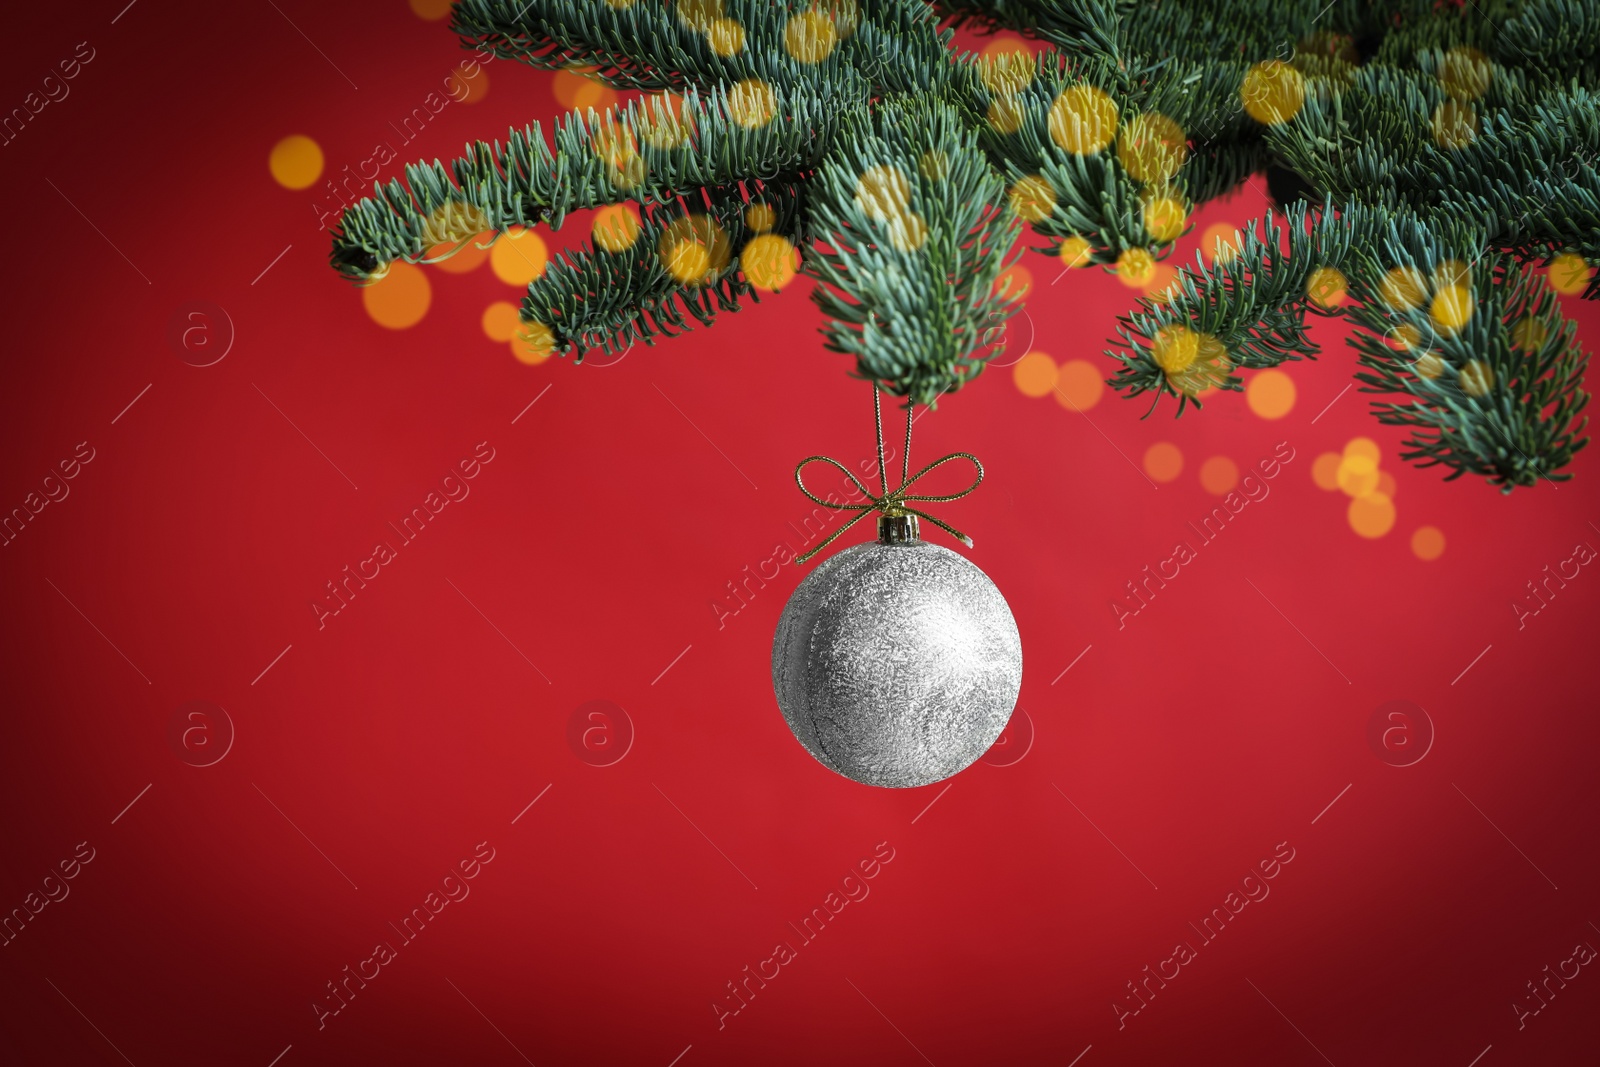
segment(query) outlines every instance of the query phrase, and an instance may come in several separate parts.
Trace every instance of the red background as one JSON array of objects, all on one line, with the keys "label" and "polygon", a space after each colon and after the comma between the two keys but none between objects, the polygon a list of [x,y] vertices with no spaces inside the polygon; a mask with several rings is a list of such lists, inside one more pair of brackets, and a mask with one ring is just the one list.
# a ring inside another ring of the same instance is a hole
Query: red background
[{"label": "red background", "polygon": [[[859,462],[871,448],[867,393],[820,344],[806,284],[613,366],[521,365],[477,326],[485,305],[517,295],[489,271],[431,275],[433,306],[414,329],[381,329],[329,269],[310,190],[287,191],[267,171],[271,145],[295,132],[321,144],[331,172],[359,159],[462,58],[450,33],[401,3],[228,5],[114,1],[8,12],[0,106],[14,107],[84,39],[96,57],[3,153],[9,243],[0,504],[9,513],[83,440],[96,456],[0,555],[6,634],[0,909],[19,908],[81,841],[95,857],[0,953],[0,1046],[14,1063],[727,1063],[915,1063],[1548,1064],[1593,1058],[1600,982],[1586,967],[1519,1030],[1512,1004],[1582,941],[1600,945],[1592,660],[1600,580],[1585,569],[1519,632],[1511,601],[1581,541],[1600,546],[1600,469],[1582,453],[1572,482],[1510,494],[1398,464],[1399,434],[1371,421],[1349,383],[1353,358],[1330,326],[1325,360],[1292,366],[1297,406],[1267,422],[1234,395],[1178,422],[1108,394],[1085,415],[1024,394],[997,368],[918,424],[917,456],[972,449],[990,470],[982,489],[942,513],[977,538],[970,555],[1010,599],[1026,648],[1021,699],[1037,735],[1023,758],[915,791],[872,790],[824,771],[792,739],[771,697],[768,651],[777,614],[801,572],[788,566],[720,629],[711,602],[811,510],[790,483],[793,462],[816,451]],[[1295,454],[1260,500],[1121,631],[1109,602],[1216,504],[1195,475],[1209,455],[1252,466],[1284,441]],[[1097,356],[1132,294],[1114,278],[1075,272],[1051,288],[1055,264],[1033,255],[1032,346],[1060,361]],[[308,603],[485,440],[496,456],[428,529],[320,631]],[[464,141],[558,113],[549,76],[500,62],[483,101],[448,107],[402,158],[452,156]],[[1344,522],[1345,497],[1312,483],[1313,460],[1370,434],[1397,481],[1395,530],[1369,541]],[[321,1030],[312,1004],[484,840],[495,858]],[[1391,767],[1367,740],[1373,711],[1396,698],[1425,707],[1437,738],[1421,763]],[[203,369],[181,362],[167,338],[175,314],[194,299],[221,305],[237,333],[226,359]],[[567,740],[573,710],[599,698],[625,708],[636,736],[620,763],[592,767]],[[222,705],[237,733],[224,760],[194,768],[168,739],[175,711],[194,699]],[[1295,856],[1213,944],[1190,930],[1283,841]],[[882,841],[894,856],[811,945],[790,930]],[[799,953],[721,1029],[711,1004],[783,939]],[[1115,1002],[1182,939],[1199,955],[1119,1030]],[[1138,467],[1153,442],[1177,443],[1185,470],[1157,488]],[[1245,222],[1265,204],[1250,188],[1196,220]],[[1445,531],[1445,555],[1423,563],[1408,539],[1424,523]],[[1600,316],[1566,297],[1591,345]],[[583,239],[581,218],[550,241]]]}]

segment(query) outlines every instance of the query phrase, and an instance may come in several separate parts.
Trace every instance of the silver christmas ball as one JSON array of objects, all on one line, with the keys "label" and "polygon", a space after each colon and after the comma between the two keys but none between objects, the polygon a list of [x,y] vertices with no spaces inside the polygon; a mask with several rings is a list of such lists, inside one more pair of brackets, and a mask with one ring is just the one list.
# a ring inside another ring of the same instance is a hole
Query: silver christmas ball
[{"label": "silver christmas ball", "polygon": [[875,542],[854,546],[827,559],[799,584],[781,614],[774,641],[771,673],[778,704],[797,739],[821,764],[854,781],[883,787],[915,787],[943,780],[972,764],[995,742],[1011,716],[1020,688],[1022,662],[1019,632],[1003,595],[981,569],[954,551],[915,539],[900,543]]}]

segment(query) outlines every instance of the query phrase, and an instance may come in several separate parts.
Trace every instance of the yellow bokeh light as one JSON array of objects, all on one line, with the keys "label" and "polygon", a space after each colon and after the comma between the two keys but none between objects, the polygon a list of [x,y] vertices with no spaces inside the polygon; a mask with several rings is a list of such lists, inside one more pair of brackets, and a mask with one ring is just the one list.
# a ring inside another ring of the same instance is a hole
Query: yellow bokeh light
[{"label": "yellow bokeh light", "polygon": [[548,254],[545,242],[535,231],[514,226],[507,229],[493,245],[490,254],[491,269],[499,279],[509,285],[524,287],[544,274],[548,261]]},{"label": "yellow bokeh light", "polygon": [[1429,314],[1435,329],[1442,336],[1452,336],[1467,324],[1474,312],[1474,301],[1470,289],[1461,285],[1452,285],[1441,289],[1435,294],[1430,305]]},{"label": "yellow bokeh light", "polygon": [[1118,158],[1127,172],[1136,179],[1151,184],[1167,183],[1181,168],[1189,157],[1185,133],[1175,121],[1157,112],[1147,112],[1135,116],[1124,125],[1118,136],[1117,147]]},{"label": "yellow bokeh light", "polygon": [[777,218],[775,209],[769,204],[761,202],[752,202],[746,209],[744,215],[746,226],[755,233],[762,233],[770,230],[775,226]]},{"label": "yellow bokeh light", "polygon": [[770,123],[776,113],[776,94],[769,84],[758,78],[739,80],[728,94],[727,105],[729,116],[736,123],[747,128],[757,128]]},{"label": "yellow bokeh light", "polygon": [[859,20],[859,10],[856,0],[812,0],[811,8],[829,19],[833,24],[839,40],[848,40],[853,34]]},{"label": "yellow bokeh light", "polygon": [[1031,56],[1032,52],[1024,39],[1014,33],[1008,32],[1000,32],[982,49],[982,56],[987,57],[994,57],[1012,53],[1018,53]]},{"label": "yellow bokeh light", "polygon": [[1278,60],[1268,60],[1255,64],[1244,77],[1239,93],[1245,109],[1257,122],[1268,125],[1280,124],[1294,118],[1305,104],[1305,79],[1294,66]]},{"label": "yellow bokeh light", "polygon": [[994,289],[997,294],[1003,292],[1013,298],[1025,296],[1031,289],[1033,280],[1031,272],[1026,268],[1018,264],[1009,268],[998,277],[994,285]]},{"label": "yellow bokeh light", "polygon": [[1292,378],[1281,370],[1267,369],[1259,372],[1251,378],[1246,388],[1247,403],[1251,411],[1261,418],[1272,420],[1284,417],[1292,410],[1296,399],[1296,390]]},{"label": "yellow bokeh light", "polygon": [[924,219],[916,213],[910,212],[893,217],[889,222],[889,236],[890,244],[899,251],[906,253],[917,251],[924,245],[929,235],[929,229]]},{"label": "yellow bokeh light", "polygon": [[1151,479],[1158,482],[1170,482],[1176,479],[1183,469],[1183,456],[1181,450],[1175,444],[1168,442],[1157,442],[1148,447],[1144,455],[1143,460],[1144,469]]},{"label": "yellow bokeh light", "polygon": [[1088,360],[1076,359],[1063,363],[1058,371],[1054,394],[1058,402],[1068,409],[1082,412],[1093,408],[1100,400],[1105,388],[1100,369]]},{"label": "yellow bokeh light", "polygon": [[892,165],[879,165],[867,169],[856,182],[855,198],[865,214],[874,219],[884,221],[909,212],[910,181],[903,171]]},{"label": "yellow bokeh light", "polygon": [[409,0],[409,6],[414,13],[423,19],[431,21],[436,21],[444,18],[449,15],[451,7],[451,0]]},{"label": "yellow bokeh light", "polygon": [[420,268],[404,262],[393,262],[380,280],[360,289],[364,308],[373,321],[386,328],[396,330],[410,328],[423,318],[431,304],[431,286],[425,272]]},{"label": "yellow bokeh light", "polygon": [[1172,297],[1176,295],[1180,288],[1177,269],[1168,262],[1156,262],[1143,288],[1151,300],[1158,304],[1168,303]]},{"label": "yellow bokeh light", "polygon": [[1392,499],[1396,496],[1397,482],[1393,475],[1387,471],[1380,470],[1376,491]]},{"label": "yellow bokeh light", "polygon": [[726,58],[737,55],[744,50],[745,38],[745,31],[738,21],[730,18],[719,18],[712,21],[705,31],[708,44],[716,55]]},{"label": "yellow bokeh light", "polygon": [[1043,175],[1028,175],[1016,182],[1010,190],[1010,203],[1015,213],[1026,221],[1037,223],[1049,218],[1053,212],[1056,201],[1056,190]]},{"label": "yellow bokeh light", "polygon": [[457,70],[446,79],[446,91],[451,98],[462,103],[477,103],[487,96],[489,88],[489,80],[486,70],[480,65],[475,74],[468,76]]},{"label": "yellow bokeh light", "polygon": [[323,153],[317,142],[309,137],[297,134],[283,138],[274,145],[269,154],[269,169],[274,180],[283,187],[293,190],[305,189],[315,183],[322,174],[324,163]]},{"label": "yellow bokeh light", "polygon": [[731,258],[728,239],[722,228],[714,219],[701,213],[676,219],[665,228],[658,242],[657,252],[662,266],[679,282],[690,285],[703,283],[726,268]]},{"label": "yellow bokeh light", "polygon": [[537,322],[523,323],[523,329],[510,341],[510,348],[515,358],[528,365],[537,365],[548,359],[555,349],[555,340],[553,330],[546,324]]},{"label": "yellow bokeh light", "polygon": [[1548,265],[1547,272],[1549,283],[1556,292],[1563,295],[1576,295],[1584,292],[1594,272],[1582,256],[1568,251],[1554,257]]},{"label": "yellow bokeh light", "polygon": [[1431,129],[1434,140],[1441,147],[1447,149],[1458,149],[1475,142],[1478,130],[1478,117],[1475,107],[1469,102],[1447,99],[1435,108],[1431,122]]},{"label": "yellow bokeh light", "polygon": [[1420,271],[1413,267],[1406,266],[1390,269],[1380,283],[1380,297],[1389,308],[1396,310],[1408,310],[1418,308],[1426,297],[1426,281]]},{"label": "yellow bokeh light", "polygon": [[442,245],[453,247],[489,229],[486,214],[477,206],[457,201],[448,201],[433,210],[424,221],[418,236],[422,242],[431,247]]},{"label": "yellow bokeh light", "polygon": [[1238,468],[1234,461],[1224,456],[1214,456],[1207,459],[1200,468],[1199,477],[1203,488],[1209,493],[1219,496],[1225,495],[1237,485],[1239,476]]},{"label": "yellow bokeh light", "polygon": [[1446,364],[1438,355],[1428,352],[1417,358],[1412,369],[1421,379],[1432,380],[1438,378],[1443,371]]},{"label": "yellow bokeh light", "polygon": [[1388,347],[1395,351],[1413,351],[1421,342],[1421,332],[1415,325],[1404,323],[1399,325],[1390,327],[1385,331],[1384,340]]},{"label": "yellow bokeh light", "polygon": [[976,66],[980,79],[992,95],[1011,95],[1019,92],[1030,84],[1035,74],[1036,62],[1032,54],[1025,50],[1005,51],[981,57]]},{"label": "yellow bokeh light", "polygon": [[1363,458],[1370,462],[1374,470],[1381,461],[1381,450],[1377,443],[1368,437],[1361,436],[1352,439],[1345,445],[1342,454],[1344,459]]},{"label": "yellow bokeh light", "polygon": [[1474,359],[1469,361],[1461,370],[1459,376],[1459,383],[1463,391],[1470,397],[1479,398],[1490,392],[1495,385],[1495,374],[1491,365],[1481,360]]},{"label": "yellow bokeh light", "polygon": [[1052,357],[1045,353],[1036,351],[1027,354],[1013,366],[1013,379],[1016,386],[1025,396],[1036,398],[1048,395],[1055,389],[1058,379],[1058,368]]},{"label": "yellow bokeh light", "polygon": [[1440,262],[1432,272],[1432,284],[1435,289],[1457,286],[1470,287],[1470,266],[1460,260],[1448,259]]},{"label": "yellow bokeh light", "polygon": [[1330,309],[1340,306],[1345,302],[1348,292],[1348,279],[1339,269],[1331,267],[1321,267],[1312,272],[1308,279],[1306,289],[1308,298],[1318,306],[1324,309]]},{"label": "yellow bokeh light", "polygon": [[1493,78],[1493,66],[1487,56],[1477,49],[1467,46],[1455,46],[1445,56],[1439,69],[1439,79],[1446,92],[1456,100],[1469,101],[1482,96],[1489,88]]},{"label": "yellow bokeh light", "polygon": [[1200,251],[1214,259],[1218,263],[1229,263],[1238,255],[1240,236],[1236,227],[1228,223],[1214,223],[1206,228],[1202,235]]},{"label": "yellow bokeh light", "polygon": [[476,103],[485,98],[488,92],[489,80],[486,71],[481,66],[469,77],[460,70],[453,71],[444,80],[445,93],[454,101],[462,103]]},{"label": "yellow bokeh light", "polygon": [[784,43],[786,51],[796,60],[803,63],[817,63],[827,58],[834,50],[839,40],[834,22],[823,12],[813,9],[800,13],[790,18],[785,26]]},{"label": "yellow bokeh light", "polygon": [[662,92],[641,100],[635,126],[647,144],[660,150],[681,147],[688,143],[693,125],[691,114],[684,110],[682,97],[672,93]]},{"label": "yellow bokeh light", "polygon": [[706,32],[715,21],[725,15],[722,0],[679,0],[675,6],[680,19],[698,32]]},{"label": "yellow bokeh light", "polygon": [[1065,268],[1069,269],[1083,266],[1091,261],[1093,253],[1092,245],[1083,237],[1074,235],[1064,240],[1058,253],[1058,257]]},{"label": "yellow bokeh light", "polygon": [[1378,489],[1380,477],[1376,461],[1368,455],[1345,456],[1341,461],[1336,472],[1336,481],[1338,488],[1353,498],[1364,496]]},{"label": "yellow bokeh light", "polygon": [[641,223],[637,208],[630,204],[624,203],[603,206],[596,211],[591,228],[591,236],[596,246],[612,253],[621,253],[631,247],[641,234]]},{"label": "yellow bokeh light", "polygon": [[586,113],[590,111],[603,112],[609,109],[617,103],[618,95],[616,91],[600,82],[585,78],[575,91],[572,106],[574,110]]},{"label": "yellow bokeh light", "polygon": [[1003,134],[1014,134],[1021,128],[1023,117],[1023,108],[1017,97],[1003,94],[992,99],[987,110],[987,118],[993,128]]},{"label": "yellow bokeh light", "polygon": [[608,175],[613,182],[625,189],[630,189],[640,183],[645,175],[644,159],[639,155],[636,141],[631,129],[616,122],[609,112],[592,134],[591,146],[596,155],[606,163]]},{"label": "yellow bokeh light", "polygon": [[1185,325],[1172,324],[1161,328],[1153,340],[1151,351],[1154,362],[1170,377],[1189,369],[1199,356],[1200,336]]},{"label": "yellow bokeh light", "polygon": [[1513,345],[1519,349],[1530,352],[1540,350],[1548,339],[1548,331],[1542,320],[1529,315],[1518,320],[1511,330]]},{"label": "yellow bokeh light", "polygon": [[1188,224],[1188,211],[1183,199],[1168,195],[1158,195],[1146,200],[1143,207],[1143,220],[1145,229],[1154,240],[1165,243],[1177,240],[1184,232]]},{"label": "yellow bokeh light", "polygon": [[579,85],[588,81],[582,74],[575,70],[567,69],[553,72],[550,83],[552,93],[558,103],[567,108],[572,107]]},{"label": "yellow bokeh light", "polygon": [[481,323],[485,335],[491,340],[499,342],[511,341],[516,335],[521,322],[518,307],[508,301],[498,301],[489,305],[482,314]]},{"label": "yellow bokeh light", "polygon": [[[438,259],[431,266],[438,270],[457,274],[468,273],[482,265],[489,257],[489,248],[496,235],[493,231],[485,231],[474,235],[464,243],[442,243],[431,246],[424,255],[428,259]],[[439,258],[456,249],[448,258]]]},{"label": "yellow bokeh light", "polygon": [[1210,334],[1195,331],[1181,324],[1170,324],[1158,330],[1151,344],[1151,358],[1164,373],[1169,384],[1178,392],[1192,397],[1221,381],[1231,367],[1225,347]]},{"label": "yellow bokeh light", "polygon": [[557,70],[551,78],[551,90],[558,103],[569,109],[599,107],[598,99],[595,90],[608,88],[587,77],[583,72],[585,68]]},{"label": "yellow bokeh light", "polygon": [[1118,110],[1113,98],[1097,87],[1085,83],[1069,87],[1057,96],[1049,111],[1048,128],[1052,140],[1065,151],[1078,155],[1098,153],[1110,144],[1116,133],[1118,118]]},{"label": "yellow bokeh light", "polygon": [[1411,540],[1411,549],[1418,559],[1425,561],[1433,561],[1442,556],[1446,545],[1445,537],[1440,529],[1432,525],[1419,527],[1413,534]]},{"label": "yellow bokeh light", "polygon": [[792,281],[796,274],[797,251],[792,243],[784,237],[776,234],[762,234],[750,239],[740,256],[740,269],[753,287],[766,291],[778,292]]},{"label": "yellow bokeh light", "polygon": [[1144,248],[1135,247],[1126,249],[1120,253],[1116,261],[1116,271],[1123,284],[1133,288],[1140,288],[1146,285],[1151,278],[1156,264],[1152,255]]},{"label": "yellow bokeh light", "polygon": [[620,158],[617,164],[609,169],[609,176],[612,182],[620,191],[631,191],[643,182],[646,172],[646,164],[642,156],[632,155]]},{"label": "yellow bokeh light", "polygon": [[1373,492],[1350,500],[1347,511],[1347,519],[1353,531],[1363,538],[1374,539],[1384,536],[1392,529],[1396,518],[1395,508],[1390,498],[1379,492]]},{"label": "yellow bokeh light", "polygon": [[1321,454],[1314,460],[1311,471],[1313,480],[1317,487],[1326,491],[1334,491],[1339,489],[1338,474],[1343,458],[1339,453],[1326,452]]},{"label": "yellow bokeh light", "polygon": [[704,280],[710,269],[710,253],[703,245],[690,241],[679,241],[668,245],[666,251],[661,254],[662,265],[679,281],[689,284],[699,283]]}]

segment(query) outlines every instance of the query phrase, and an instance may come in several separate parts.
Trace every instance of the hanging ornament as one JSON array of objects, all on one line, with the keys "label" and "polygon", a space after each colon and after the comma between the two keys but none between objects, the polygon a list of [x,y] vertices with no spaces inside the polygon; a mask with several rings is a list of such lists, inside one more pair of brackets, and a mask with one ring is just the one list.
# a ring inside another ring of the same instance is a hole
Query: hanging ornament
[{"label": "hanging ornament", "polygon": [[[966,452],[944,456],[907,478],[912,416],[909,406],[900,487],[887,490],[881,417],[876,387],[874,393],[881,495],[874,495],[846,466],[828,457],[810,456],[796,467],[796,482],[807,497],[823,506],[840,507],[815,496],[804,484],[802,472],[812,462],[828,463],[843,472],[870,502],[845,506],[858,514],[799,560],[802,564],[872,512],[877,512],[878,541],[850,547],[825,561],[801,582],[783,609],[774,638],[772,672],[777,703],[796,738],[822,765],[857,782],[883,787],[916,787],[948,778],[975,762],[999,737],[1014,710],[1021,682],[1021,639],[1005,598],[980,568],[955,552],[919,539],[919,518],[928,520],[970,546],[971,539],[906,502],[955,500],[975,490],[984,477],[981,462]],[[971,487],[948,495],[909,494],[910,485],[939,466],[960,459],[970,460],[977,472]]]}]

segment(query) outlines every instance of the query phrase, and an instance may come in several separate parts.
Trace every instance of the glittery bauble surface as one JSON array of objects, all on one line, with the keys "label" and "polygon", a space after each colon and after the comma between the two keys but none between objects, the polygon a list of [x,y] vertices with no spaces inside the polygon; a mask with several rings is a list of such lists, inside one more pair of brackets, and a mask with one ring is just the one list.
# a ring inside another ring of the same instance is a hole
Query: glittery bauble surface
[{"label": "glittery bauble surface", "polygon": [[783,610],[774,639],[772,673],[778,704],[798,740],[820,763],[857,782],[886,787],[915,787],[942,780],[972,764],[996,741],[1013,712],[1020,687],[1022,662],[1019,632],[1003,596],[982,570],[959,554],[925,541],[903,544],[868,543],[852,547],[825,560],[798,586]]}]

